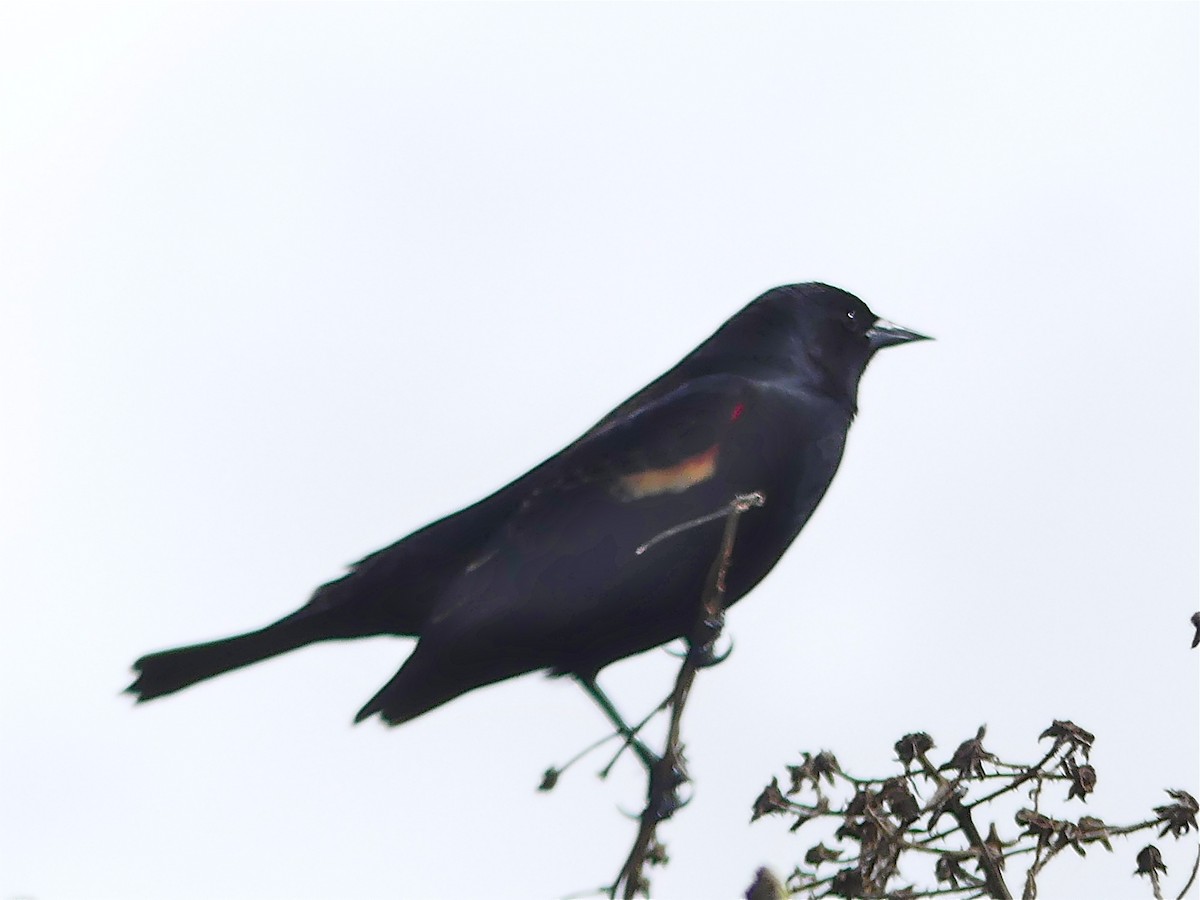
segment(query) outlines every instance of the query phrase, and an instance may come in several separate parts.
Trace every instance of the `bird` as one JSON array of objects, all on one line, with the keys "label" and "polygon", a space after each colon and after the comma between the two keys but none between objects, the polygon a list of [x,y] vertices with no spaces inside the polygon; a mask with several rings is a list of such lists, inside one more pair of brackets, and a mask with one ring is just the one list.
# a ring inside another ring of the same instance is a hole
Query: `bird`
[{"label": "bird", "polygon": [[764,503],[741,517],[724,584],[727,607],[741,599],[770,572],[810,518],[838,470],[856,409],[860,377],[878,349],[930,338],[878,317],[857,296],[821,282],[776,286],[750,302],[669,370],[612,410],[574,442],[489,496],[433,522],[349,566],[346,574],[318,587],[303,606],[266,627],[232,637],[148,654],[133,664],[137,679],[126,689],[140,704],[210,678],[317,642],[387,635],[417,638],[415,647],[393,677],[357,712],[356,723],[377,715],[389,726],[408,722],[472,690],[536,671],[577,679],[625,734],[630,733],[595,681],[601,669],[614,662],[689,636],[724,533],[723,511],[736,498],[756,494]]}]

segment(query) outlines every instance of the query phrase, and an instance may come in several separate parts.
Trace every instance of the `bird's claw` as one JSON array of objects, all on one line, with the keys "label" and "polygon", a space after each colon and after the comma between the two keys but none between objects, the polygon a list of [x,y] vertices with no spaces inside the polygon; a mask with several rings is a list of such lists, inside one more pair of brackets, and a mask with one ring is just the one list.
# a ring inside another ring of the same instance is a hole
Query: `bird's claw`
[{"label": "bird's claw", "polygon": [[721,655],[716,654],[714,650],[716,642],[721,634],[724,622],[724,614],[719,613],[706,617],[698,624],[695,633],[689,638],[688,645],[687,658],[693,660],[697,668],[706,668],[724,661],[732,650],[732,641],[728,651]]},{"label": "bird's claw", "polygon": [[701,646],[693,647],[690,653],[698,669],[710,668],[724,662],[732,653],[735,643],[730,639],[728,648],[723,653],[717,653],[715,643],[711,643]]},{"label": "bird's claw", "polygon": [[691,781],[677,758],[670,760],[663,758],[653,771],[649,788],[651,803],[650,808],[655,821],[664,821],[691,802],[692,798],[680,799],[680,788]]}]

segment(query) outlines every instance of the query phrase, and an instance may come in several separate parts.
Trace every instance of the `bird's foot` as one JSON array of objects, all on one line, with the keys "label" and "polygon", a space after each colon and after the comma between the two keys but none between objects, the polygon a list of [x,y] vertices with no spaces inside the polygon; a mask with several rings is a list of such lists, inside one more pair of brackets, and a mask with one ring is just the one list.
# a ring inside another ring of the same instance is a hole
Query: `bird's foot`
[{"label": "bird's foot", "polygon": [[716,644],[721,634],[724,622],[724,615],[706,616],[698,625],[688,644],[687,658],[693,661],[697,668],[709,668],[722,662],[732,653],[733,645],[732,640],[728,649],[719,655],[716,651]]}]

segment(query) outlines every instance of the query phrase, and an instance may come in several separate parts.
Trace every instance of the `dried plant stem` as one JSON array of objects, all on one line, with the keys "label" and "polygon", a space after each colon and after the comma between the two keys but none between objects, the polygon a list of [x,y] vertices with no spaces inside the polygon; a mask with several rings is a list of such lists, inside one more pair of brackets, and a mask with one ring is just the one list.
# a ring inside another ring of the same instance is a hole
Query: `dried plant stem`
[{"label": "dried plant stem", "polygon": [[721,513],[726,516],[725,527],[719,551],[708,576],[689,650],[685,655],[669,701],[671,713],[664,753],[650,774],[647,804],[640,817],[638,832],[631,851],[608,895],[614,899],[619,893],[627,900],[632,900],[644,886],[644,871],[650,849],[655,842],[657,825],[671,816],[680,805],[677,799],[678,788],[687,780],[683,763],[681,733],[682,714],[692,685],[706,653],[718,635],[725,606],[726,581],[740,516],[751,508],[762,506],[766,499],[760,491],[738,496]]},{"label": "dried plant stem", "polygon": [[1200,847],[1197,847],[1197,854],[1192,867],[1189,879],[1178,895],[1177,900],[1183,900],[1196,880],[1198,872],[1200,872]]},{"label": "dried plant stem", "polygon": [[[955,820],[970,844],[984,873],[988,895],[996,900],[1012,900],[1012,896],[1003,878],[998,860],[991,855],[972,818],[970,808],[962,803],[960,797],[952,796],[945,805],[946,812]],[[930,761],[925,753],[921,752],[915,757],[921,762],[924,772],[938,784],[939,789],[953,790],[945,778]]]},{"label": "dried plant stem", "polygon": [[1039,779],[1047,777],[1060,778],[1053,773],[1046,771],[1046,767],[1059,751],[1060,746],[1056,744],[1045,756],[1034,765],[1010,781],[1006,786],[963,805],[969,810],[991,801],[1014,790],[1021,785],[1035,778]]}]

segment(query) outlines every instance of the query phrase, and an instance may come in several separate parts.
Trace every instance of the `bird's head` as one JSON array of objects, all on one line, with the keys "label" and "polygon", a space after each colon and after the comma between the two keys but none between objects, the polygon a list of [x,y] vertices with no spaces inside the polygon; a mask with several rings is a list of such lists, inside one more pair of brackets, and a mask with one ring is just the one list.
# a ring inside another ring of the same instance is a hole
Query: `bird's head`
[{"label": "bird's head", "polygon": [[931,338],[878,317],[860,298],[841,289],[816,282],[780,286],[764,293],[726,323],[712,341],[722,356],[742,355],[759,363],[785,367],[812,387],[854,404],[859,380],[867,364],[876,351],[882,348]]}]

